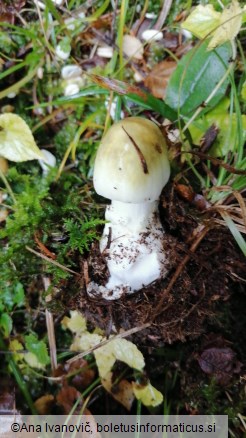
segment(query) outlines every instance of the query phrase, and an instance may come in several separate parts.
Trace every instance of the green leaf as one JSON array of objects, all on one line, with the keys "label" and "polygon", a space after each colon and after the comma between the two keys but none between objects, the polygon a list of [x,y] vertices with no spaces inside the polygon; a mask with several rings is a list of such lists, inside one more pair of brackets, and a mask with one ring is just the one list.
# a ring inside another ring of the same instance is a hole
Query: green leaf
[{"label": "green leaf", "polygon": [[50,362],[48,353],[46,345],[43,341],[39,341],[36,335],[32,334],[25,336],[25,344],[30,353],[34,354],[36,357],[38,362],[43,365],[47,365]]},{"label": "green leaf", "polygon": [[[208,43],[206,40],[183,57],[171,77],[168,84],[166,96],[166,103],[175,110],[179,110],[181,115],[186,116],[191,116],[194,112],[210,95],[228,69],[229,62],[232,52],[231,45],[227,43],[212,51],[207,51]],[[211,110],[220,100],[225,94],[230,79],[226,78],[206,107],[206,111]]]},{"label": "green leaf", "polygon": [[18,306],[22,306],[24,304],[25,300],[25,293],[22,284],[18,282],[14,287],[13,298],[13,303],[17,305]]},{"label": "green leaf", "polygon": [[241,96],[244,101],[246,101],[246,80],[243,84],[241,92]]},{"label": "green leaf", "polygon": [[46,6],[48,6],[49,10],[59,23],[62,25],[64,24],[62,18],[58,12],[54,4],[54,1],[52,0],[47,0],[43,3],[46,3]]},{"label": "green leaf", "polygon": [[25,61],[10,67],[9,69],[5,70],[4,71],[0,73],[0,80],[1,80],[5,77],[26,66],[27,64],[27,62]]},{"label": "green leaf", "polygon": [[37,146],[31,131],[27,124],[22,118],[15,114],[9,113],[4,114],[0,115],[0,156],[1,156],[12,161],[19,162],[36,159],[45,159],[43,155]]},{"label": "green leaf", "polygon": [[5,310],[10,311],[13,309],[14,305],[17,305],[18,307],[23,305],[25,300],[25,296],[23,287],[21,283],[20,284],[19,282],[8,285],[2,289],[2,293],[0,305],[0,310],[1,312],[1,308]]},{"label": "green leaf", "polygon": [[[201,119],[197,120],[191,124],[189,128],[194,144],[199,145],[201,140],[208,128],[214,124],[219,129],[217,138],[215,142],[210,151],[210,155],[218,157],[225,156],[228,152],[232,151],[236,152],[238,143],[238,118],[235,112],[230,115],[227,108],[229,105],[229,99],[223,99],[214,109],[205,115]],[[246,115],[241,115],[242,121],[243,135],[246,135]]]},{"label": "green leaf", "polygon": [[13,323],[12,324],[12,319],[7,313],[3,313],[0,317],[0,328],[3,333],[4,337],[8,337],[10,334],[12,329]]},{"label": "green leaf", "polygon": [[66,36],[66,37],[63,38],[59,43],[59,45],[62,51],[66,53],[70,53],[71,49],[70,40],[70,38]]},{"label": "green leaf", "polygon": [[233,236],[244,255],[245,257],[246,255],[246,242],[243,236],[238,229],[235,223],[230,217],[229,215],[221,213],[222,216],[226,224],[230,230]]}]

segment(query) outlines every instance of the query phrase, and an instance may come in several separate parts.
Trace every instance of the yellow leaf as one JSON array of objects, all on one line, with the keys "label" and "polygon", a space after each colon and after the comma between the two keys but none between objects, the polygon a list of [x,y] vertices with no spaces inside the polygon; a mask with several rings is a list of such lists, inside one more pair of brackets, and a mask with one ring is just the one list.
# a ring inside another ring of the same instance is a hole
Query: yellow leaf
[{"label": "yellow leaf", "polygon": [[72,332],[76,334],[78,334],[86,331],[86,321],[84,317],[77,311],[71,311],[70,313],[71,317],[64,317],[61,322],[63,327],[66,329],[68,329]]},{"label": "yellow leaf", "polygon": [[111,341],[107,344],[99,348],[94,352],[95,356],[100,377],[104,378],[108,374],[112,368],[116,360],[121,361],[125,363],[130,367],[136,369],[140,371],[144,368],[145,364],[143,356],[136,346],[136,345],[131,342],[124,339],[116,339]]},{"label": "yellow leaf", "polygon": [[9,346],[9,350],[13,352],[14,352],[13,357],[16,362],[23,360],[24,354],[18,352],[24,349],[23,345],[17,340],[15,339],[11,341],[10,340]]},{"label": "yellow leaf", "polygon": [[94,353],[98,369],[99,374],[101,378],[106,378],[107,374],[110,372],[116,360],[113,350],[112,345],[111,345],[113,341],[112,341],[107,344],[97,349]]},{"label": "yellow leaf", "polygon": [[136,398],[142,402],[145,406],[151,406],[153,407],[157,406],[163,402],[163,396],[157,389],[152,386],[150,382],[146,385],[144,386],[140,385],[135,382],[132,382],[133,390],[134,393]]},{"label": "yellow leaf", "polygon": [[85,332],[75,336],[74,342],[72,344],[70,349],[73,351],[85,351],[90,350],[102,341],[102,336],[94,333]]},{"label": "yellow leaf", "polygon": [[0,115],[0,156],[8,159],[12,161],[19,162],[36,159],[40,159],[45,160],[45,158],[37,146],[31,131],[27,124],[22,118],[15,114],[9,113],[4,114]]},{"label": "yellow leaf", "polygon": [[209,50],[213,49],[218,46],[228,41],[232,41],[236,37],[240,30],[242,23],[242,13],[243,11],[240,6],[237,0],[234,0],[229,7],[224,9],[221,15],[220,20],[220,25],[215,32],[208,46]]},{"label": "yellow leaf", "polygon": [[181,27],[188,30],[192,33],[198,38],[202,39],[209,35],[212,31],[216,29],[220,22],[221,13],[215,11],[212,5],[208,5],[204,6],[200,5],[196,7],[182,24]]},{"label": "yellow leaf", "polygon": [[[132,342],[119,338],[121,339],[113,339],[103,346],[97,348],[94,352],[95,357],[100,377],[103,378],[110,372],[116,360],[122,361],[130,367],[141,371],[145,365],[144,358],[142,354]],[[65,317],[62,321],[63,327],[69,329],[76,334],[73,342],[70,348],[73,351],[84,351],[91,350],[103,340],[103,336],[95,332],[93,333],[88,332],[86,328],[86,320],[76,311],[71,311],[71,318]]]},{"label": "yellow leaf", "polygon": [[24,358],[27,363],[31,368],[44,369],[45,369],[45,366],[39,362],[37,356],[34,354],[30,352],[29,352],[24,355]]}]

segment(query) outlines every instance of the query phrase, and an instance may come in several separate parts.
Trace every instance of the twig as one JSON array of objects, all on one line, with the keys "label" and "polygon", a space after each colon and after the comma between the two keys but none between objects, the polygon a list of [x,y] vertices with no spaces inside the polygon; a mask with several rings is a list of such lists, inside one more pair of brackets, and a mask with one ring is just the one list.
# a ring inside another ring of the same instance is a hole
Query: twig
[{"label": "twig", "polygon": [[237,169],[234,167],[226,163],[221,160],[204,153],[197,151],[187,151],[183,152],[180,153],[184,154],[191,154],[200,158],[201,159],[205,159],[211,161],[213,165],[218,166],[220,166],[227,170],[229,172],[238,175],[246,175],[246,170]]},{"label": "twig", "polygon": [[53,373],[57,368],[57,361],[56,342],[55,336],[54,325],[53,316],[51,312],[50,312],[46,309],[45,313],[46,317],[46,324],[47,328],[48,338],[50,353],[51,367]]},{"label": "twig", "polygon": [[128,330],[122,333],[120,333],[95,345],[94,347],[86,351],[79,354],[72,358],[67,360],[67,363],[71,363],[80,359],[89,354],[90,354],[97,349],[105,345],[114,340],[118,339],[125,338],[137,332],[141,331],[146,328],[147,328],[152,324],[148,323],[147,323],[142,325]]},{"label": "twig", "polygon": [[86,290],[87,290],[87,287],[90,281],[89,273],[89,269],[87,260],[86,259],[83,263],[83,268],[84,282]]},{"label": "twig", "polygon": [[67,267],[62,265],[56,261],[51,259],[48,257],[34,250],[28,246],[25,246],[26,249],[37,256],[60,268],[65,271],[69,272],[76,275],[79,275],[79,273],[74,271]]},{"label": "twig", "polygon": [[159,16],[157,21],[154,26],[154,29],[159,30],[161,30],[169,13],[170,9],[172,5],[172,0],[164,0],[163,4],[162,9]]}]

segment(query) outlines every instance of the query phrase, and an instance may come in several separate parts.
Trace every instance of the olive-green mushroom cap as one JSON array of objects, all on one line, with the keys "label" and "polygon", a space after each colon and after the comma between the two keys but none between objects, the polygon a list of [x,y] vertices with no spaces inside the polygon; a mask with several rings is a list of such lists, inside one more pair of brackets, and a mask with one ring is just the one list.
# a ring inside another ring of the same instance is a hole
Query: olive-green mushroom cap
[{"label": "olive-green mushroom cap", "polygon": [[109,199],[129,203],[134,203],[151,202],[157,200],[170,175],[170,168],[165,140],[160,130],[155,123],[143,118],[137,117],[129,117],[115,124],[111,127],[103,138],[97,152],[94,170],[94,186],[97,193]]}]

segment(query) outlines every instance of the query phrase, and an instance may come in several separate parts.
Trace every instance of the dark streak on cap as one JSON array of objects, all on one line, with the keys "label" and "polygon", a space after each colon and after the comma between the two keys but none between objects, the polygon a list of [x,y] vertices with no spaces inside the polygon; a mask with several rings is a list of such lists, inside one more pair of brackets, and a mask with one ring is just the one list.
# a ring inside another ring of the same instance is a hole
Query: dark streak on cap
[{"label": "dark streak on cap", "polygon": [[126,130],[122,125],[122,128],[127,135],[128,137],[131,141],[135,148],[140,159],[143,170],[144,173],[147,174],[149,173],[147,163],[143,154],[139,147],[133,138]]}]

